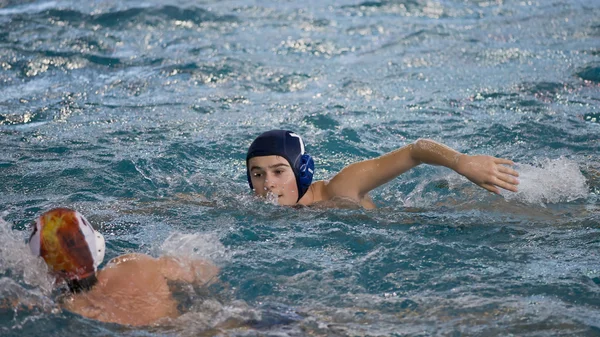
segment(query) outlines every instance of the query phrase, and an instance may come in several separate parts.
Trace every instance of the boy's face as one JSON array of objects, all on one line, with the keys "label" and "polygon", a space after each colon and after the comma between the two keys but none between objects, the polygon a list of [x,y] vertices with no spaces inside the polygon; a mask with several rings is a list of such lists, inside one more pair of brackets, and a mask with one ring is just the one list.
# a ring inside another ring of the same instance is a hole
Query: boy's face
[{"label": "boy's face", "polygon": [[271,193],[280,205],[296,205],[298,198],[298,191],[294,173],[289,163],[285,158],[279,156],[272,155],[268,156],[253,157],[248,161],[248,165],[252,184],[256,194],[266,198]]}]

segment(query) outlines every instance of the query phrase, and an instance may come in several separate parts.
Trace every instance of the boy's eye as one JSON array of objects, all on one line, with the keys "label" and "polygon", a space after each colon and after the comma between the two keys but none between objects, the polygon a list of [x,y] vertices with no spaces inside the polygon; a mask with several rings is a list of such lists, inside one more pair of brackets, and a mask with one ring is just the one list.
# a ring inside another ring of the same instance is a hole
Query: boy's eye
[{"label": "boy's eye", "polygon": [[253,173],[253,176],[255,177],[259,177],[263,174],[259,173]]}]

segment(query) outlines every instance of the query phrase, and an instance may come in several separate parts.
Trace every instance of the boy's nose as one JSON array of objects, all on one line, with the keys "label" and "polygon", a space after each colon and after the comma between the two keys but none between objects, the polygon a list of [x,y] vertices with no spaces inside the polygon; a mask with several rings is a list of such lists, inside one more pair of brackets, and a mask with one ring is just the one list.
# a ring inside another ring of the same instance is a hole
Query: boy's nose
[{"label": "boy's nose", "polygon": [[276,187],[275,181],[276,180],[270,177],[268,175],[265,180],[265,187],[270,190],[271,190]]}]

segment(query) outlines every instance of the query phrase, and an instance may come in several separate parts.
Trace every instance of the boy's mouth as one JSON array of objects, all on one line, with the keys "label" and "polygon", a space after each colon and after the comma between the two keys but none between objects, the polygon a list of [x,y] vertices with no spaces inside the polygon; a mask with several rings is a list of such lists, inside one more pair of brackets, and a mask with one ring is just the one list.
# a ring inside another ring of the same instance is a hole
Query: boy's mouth
[{"label": "boy's mouth", "polygon": [[265,197],[267,201],[276,204],[278,204],[278,200],[284,195],[280,194],[277,194],[269,191],[266,195]]}]

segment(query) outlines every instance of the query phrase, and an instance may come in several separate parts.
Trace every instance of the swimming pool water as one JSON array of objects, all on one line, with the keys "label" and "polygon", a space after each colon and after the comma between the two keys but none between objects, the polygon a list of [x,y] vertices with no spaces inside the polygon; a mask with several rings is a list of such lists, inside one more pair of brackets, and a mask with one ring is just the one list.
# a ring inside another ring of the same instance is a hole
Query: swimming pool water
[{"label": "swimming pool water", "polygon": [[[600,4],[596,1],[427,1],[423,0],[227,1],[8,1],[0,2],[0,310],[1,336],[193,336],[218,333],[212,329],[227,320],[247,323],[248,327],[220,331],[222,335],[316,336],[600,336],[600,163],[597,156],[600,150]],[[208,289],[181,290],[177,295],[185,305],[185,315],[161,326],[136,329],[88,320],[59,309],[57,295],[43,267],[25,247],[30,221],[42,211],[59,205],[77,208],[106,235],[108,259],[126,252],[193,255],[211,259],[222,268],[220,282]],[[444,167],[420,166],[370,193],[380,209],[287,209],[252,198],[245,179],[245,151],[255,136],[271,128],[290,128],[303,135],[317,166],[316,179],[328,179],[347,164],[379,155],[421,138],[432,138],[468,154],[487,154],[514,160],[521,175],[520,193],[491,195]]]}]

